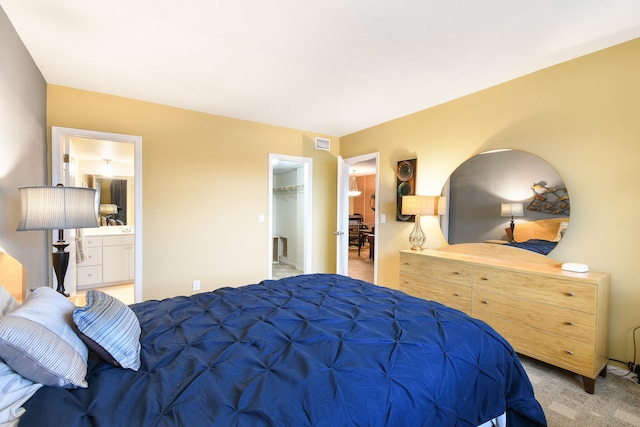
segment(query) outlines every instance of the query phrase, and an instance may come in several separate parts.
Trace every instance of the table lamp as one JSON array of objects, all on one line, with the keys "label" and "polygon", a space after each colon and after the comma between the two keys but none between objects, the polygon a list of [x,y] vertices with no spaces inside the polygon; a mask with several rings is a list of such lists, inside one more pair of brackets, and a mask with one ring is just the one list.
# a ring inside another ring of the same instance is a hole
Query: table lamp
[{"label": "table lamp", "polygon": [[421,250],[425,240],[425,236],[421,228],[420,221],[420,216],[427,215],[437,215],[440,211],[438,206],[440,197],[436,196],[407,195],[402,197],[402,204],[401,215],[415,215],[415,220],[414,227],[409,236],[409,241],[412,246],[411,250]]},{"label": "table lamp", "polygon": [[96,189],[59,186],[35,186],[19,188],[21,199],[21,218],[17,230],[22,231],[45,230],[58,230],[58,241],[52,245],[58,250],[52,254],[53,267],[57,278],[57,292],[67,296],[64,285],[64,281],[69,261],[69,254],[65,249],[69,244],[64,241],[64,229],[99,227],[96,198]]},{"label": "table lamp", "polygon": [[514,232],[515,228],[514,217],[520,217],[524,216],[523,207],[523,203],[517,202],[505,202],[501,204],[501,217],[511,217],[510,225],[511,235],[510,241],[513,242],[515,241],[515,236]]}]

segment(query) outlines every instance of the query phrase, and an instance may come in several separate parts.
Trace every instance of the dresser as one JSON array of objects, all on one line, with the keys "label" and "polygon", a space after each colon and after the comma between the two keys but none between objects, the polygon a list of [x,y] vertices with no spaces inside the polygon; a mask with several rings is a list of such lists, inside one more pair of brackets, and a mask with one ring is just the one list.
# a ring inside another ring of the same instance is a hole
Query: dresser
[{"label": "dresser", "polygon": [[450,246],[436,250],[413,251],[405,250],[400,252],[400,290],[418,297],[439,302],[462,311],[487,323],[495,329],[520,353],[581,375],[586,393],[594,393],[596,376],[605,375],[608,358],[608,334],[610,274],[597,272],[577,273],[562,270],[560,262],[536,253],[506,246],[483,243],[470,243]]}]

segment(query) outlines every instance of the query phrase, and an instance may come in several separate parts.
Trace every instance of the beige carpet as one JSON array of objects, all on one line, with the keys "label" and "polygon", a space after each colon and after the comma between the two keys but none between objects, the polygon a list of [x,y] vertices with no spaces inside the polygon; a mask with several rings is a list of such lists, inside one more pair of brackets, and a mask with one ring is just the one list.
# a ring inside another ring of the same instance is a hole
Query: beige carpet
[{"label": "beige carpet", "polygon": [[581,377],[569,372],[526,357],[521,355],[521,361],[534,387],[536,397],[543,408],[548,422],[549,427],[577,426],[582,427],[601,427],[640,426],[640,386],[628,379],[617,375],[610,370],[606,377],[597,377],[594,395],[586,393],[583,388]]}]

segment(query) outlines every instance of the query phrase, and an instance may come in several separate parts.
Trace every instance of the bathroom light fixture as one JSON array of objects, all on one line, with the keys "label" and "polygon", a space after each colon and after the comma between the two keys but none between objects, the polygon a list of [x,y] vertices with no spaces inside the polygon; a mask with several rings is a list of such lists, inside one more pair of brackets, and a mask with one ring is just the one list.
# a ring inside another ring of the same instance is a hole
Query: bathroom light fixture
[{"label": "bathroom light fixture", "polygon": [[65,249],[69,244],[64,241],[64,229],[88,228],[99,227],[96,200],[96,190],[91,188],[65,187],[60,184],[56,186],[36,186],[19,188],[21,199],[21,219],[16,231],[58,230],[58,241],[52,245],[58,250],[52,254],[52,261],[57,280],[57,292],[67,296],[64,285],[64,281],[69,261],[69,253]]},{"label": "bathroom light fixture", "polygon": [[103,171],[102,175],[105,177],[113,177],[113,170],[109,159],[104,159],[105,163],[105,164],[103,167]]}]

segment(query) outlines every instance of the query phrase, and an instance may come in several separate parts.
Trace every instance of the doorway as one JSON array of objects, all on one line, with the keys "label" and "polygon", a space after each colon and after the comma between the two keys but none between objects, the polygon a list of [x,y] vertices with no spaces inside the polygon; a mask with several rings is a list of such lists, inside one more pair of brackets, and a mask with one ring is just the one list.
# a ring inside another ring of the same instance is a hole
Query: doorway
[{"label": "doorway", "polygon": [[379,189],[378,178],[378,152],[346,159],[340,162],[338,175],[339,189],[339,199],[338,228],[337,273],[373,283],[377,281],[377,243],[375,231],[378,227],[377,202],[376,195]]},{"label": "doorway", "polygon": [[312,248],[311,232],[312,228],[312,158],[300,157],[277,154],[269,154],[269,179],[268,258],[268,279],[277,279],[311,272]]},{"label": "doorway", "polygon": [[[111,283],[134,282],[128,301],[138,302],[142,300],[142,220],[142,138],[137,136],[59,127],[53,126],[52,131],[52,184],[61,183],[65,185],[100,188],[98,193],[105,197],[112,196],[109,202],[100,199],[100,220],[104,226],[97,229],[85,229],[76,237],[75,230],[69,230],[70,258],[66,287],[72,294],[80,288],[98,287],[105,283],[102,279],[104,252],[93,247],[85,247],[83,252],[87,258],[90,252],[99,254],[100,258],[87,263],[76,263],[75,237],[81,238],[80,243],[87,246],[88,238],[84,238],[86,232],[101,238],[91,240],[101,242],[106,236],[115,237],[121,241],[125,237],[131,237],[131,243],[118,246],[110,246],[106,252],[106,262],[114,261],[118,269],[108,269],[105,279]],[[92,274],[91,279],[99,277],[93,281],[86,281],[85,273]]]}]

